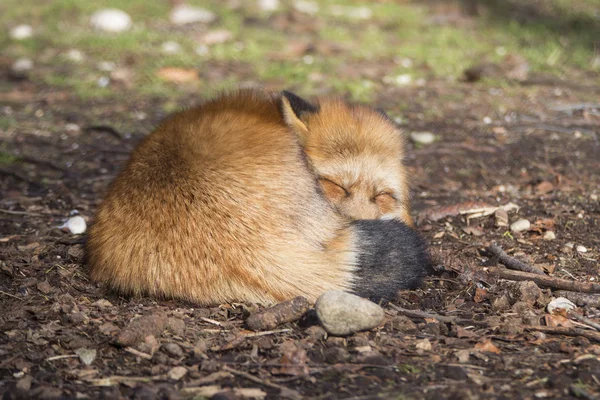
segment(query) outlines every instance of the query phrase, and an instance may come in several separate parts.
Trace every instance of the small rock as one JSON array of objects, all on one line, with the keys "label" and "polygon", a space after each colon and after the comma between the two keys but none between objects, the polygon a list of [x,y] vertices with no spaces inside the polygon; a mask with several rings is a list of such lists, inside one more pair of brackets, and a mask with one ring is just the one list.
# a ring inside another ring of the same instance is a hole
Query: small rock
[{"label": "small rock", "polygon": [[167,325],[167,329],[173,334],[179,336],[183,336],[185,332],[185,321],[181,319],[172,317],[168,319]]},{"label": "small rock", "polygon": [[19,379],[19,380],[16,384],[16,389],[19,391],[28,392],[31,388],[32,380],[32,376],[30,375],[26,375]]},{"label": "small rock", "polygon": [[542,296],[542,292],[535,282],[531,281],[524,281],[516,283],[517,291],[516,296],[515,296],[518,300],[532,305]]},{"label": "small rock", "polygon": [[203,8],[191,6],[186,4],[179,4],[173,8],[170,14],[170,20],[172,24],[179,25],[183,25],[200,22],[201,23],[211,23],[216,19],[216,15],[212,12]]},{"label": "small rock", "polygon": [[16,77],[25,77],[28,72],[32,70],[34,65],[32,60],[28,58],[19,58],[12,64],[11,69],[12,74]]},{"label": "small rock", "polygon": [[142,341],[149,335],[160,336],[168,324],[168,319],[167,314],[161,311],[159,311],[145,315],[137,319],[131,321],[126,327],[122,329],[114,343],[119,346],[132,346]]},{"label": "small rock", "polygon": [[269,12],[275,11],[279,8],[280,4],[279,0],[258,0],[257,3],[258,8],[262,11]]},{"label": "small rock", "polygon": [[509,309],[511,306],[510,300],[508,295],[504,294],[502,296],[495,298],[492,302],[492,309],[495,311],[503,311]]},{"label": "small rock", "polygon": [[510,230],[513,232],[519,232],[526,231],[530,229],[531,225],[530,221],[526,219],[520,219],[510,225]]},{"label": "small rock", "polygon": [[416,143],[423,144],[430,144],[435,142],[436,138],[434,134],[430,132],[411,132],[410,136],[412,140]]},{"label": "small rock", "polygon": [[315,2],[302,0],[295,0],[293,6],[297,11],[307,14],[312,15],[316,14],[319,10],[319,4]]},{"label": "small rock", "polygon": [[315,305],[315,309],[318,317],[322,325],[330,334],[337,335],[347,335],[359,331],[371,329],[381,324],[385,317],[383,309],[376,304],[368,300],[352,294],[340,291],[328,291],[319,297]]},{"label": "small rock", "polygon": [[66,55],[65,55],[67,59],[73,62],[78,63],[82,62],[85,58],[84,53],[79,50],[75,49],[71,49],[67,51]]},{"label": "small rock", "polygon": [[117,66],[115,62],[111,61],[100,61],[96,64],[96,68],[101,71],[106,72],[110,72],[116,69]]},{"label": "small rock", "polygon": [[428,352],[432,350],[432,346],[430,341],[428,339],[424,339],[416,342],[416,346],[417,350],[420,350]]},{"label": "small rock", "polygon": [[373,15],[373,11],[369,7],[363,6],[354,7],[348,6],[335,5],[331,5],[330,9],[332,14],[338,16],[345,16],[349,18],[356,19],[360,19],[364,20],[371,19]]},{"label": "small rock", "polygon": [[100,31],[117,33],[129,30],[132,24],[131,17],[124,11],[117,9],[103,9],[96,12],[91,16],[90,21],[91,27]]},{"label": "small rock", "polygon": [[70,218],[61,226],[58,228],[64,231],[73,234],[81,234],[85,232],[87,228],[86,222],[84,218],[80,216],[75,216]]},{"label": "small rock", "polygon": [[224,43],[233,39],[233,33],[226,29],[218,29],[212,30],[207,32],[199,38],[199,42],[204,45],[209,46],[216,44]]},{"label": "small rock", "polygon": [[75,261],[82,261],[84,260],[85,252],[84,247],[81,245],[73,245],[67,250],[67,254]]},{"label": "small rock", "polygon": [[314,325],[307,328],[305,332],[308,336],[314,340],[321,340],[325,338],[327,333],[326,332],[322,327],[318,325]]},{"label": "small rock", "polygon": [[188,372],[186,368],[181,366],[178,366],[173,368],[167,372],[167,377],[172,380],[179,380],[184,377],[187,373]]},{"label": "small rock", "polygon": [[551,231],[546,231],[543,236],[543,239],[546,240],[552,240],[556,239],[556,235],[555,232]]},{"label": "small rock", "polygon": [[339,347],[332,347],[325,350],[323,354],[324,360],[327,364],[334,364],[346,362],[350,359],[350,355],[346,349]]},{"label": "small rock", "polygon": [[95,302],[91,304],[91,306],[99,308],[103,310],[108,308],[113,307],[112,303],[109,301],[105,299],[100,299]]},{"label": "small rock", "polygon": [[165,344],[162,347],[168,354],[174,357],[178,357],[178,358],[183,356],[183,351],[180,346],[175,343],[170,342]]},{"label": "small rock", "polygon": [[282,302],[274,306],[260,312],[253,313],[247,318],[246,323],[250,329],[256,331],[273,329],[282,324],[295,321],[301,318],[309,309],[311,304],[307,299],[301,296],[295,297],[297,298]]},{"label": "small rock", "polygon": [[85,365],[87,366],[91,365],[96,358],[98,352],[94,349],[78,348],[80,349],[75,350],[75,352],[79,357],[80,361]]},{"label": "small rock", "polygon": [[41,282],[37,285],[37,289],[41,292],[45,294],[47,294],[51,292],[53,288],[52,287],[46,279],[45,281]]},{"label": "small rock", "polygon": [[31,26],[26,24],[21,24],[11,29],[9,35],[12,39],[17,40],[23,40],[29,38],[33,35],[33,30]]},{"label": "small rock", "polygon": [[585,253],[587,252],[587,248],[582,245],[578,245],[577,247],[576,245],[576,251],[580,253]]},{"label": "small rock", "polygon": [[167,41],[162,44],[161,47],[162,52],[168,54],[175,54],[180,52],[181,50],[181,45],[178,43],[174,41]]},{"label": "small rock", "polygon": [[75,312],[71,314],[68,317],[69,322],[73,323],[74,324],[84,324],[88,322],[89,321],[89,317],[83,312]]}]

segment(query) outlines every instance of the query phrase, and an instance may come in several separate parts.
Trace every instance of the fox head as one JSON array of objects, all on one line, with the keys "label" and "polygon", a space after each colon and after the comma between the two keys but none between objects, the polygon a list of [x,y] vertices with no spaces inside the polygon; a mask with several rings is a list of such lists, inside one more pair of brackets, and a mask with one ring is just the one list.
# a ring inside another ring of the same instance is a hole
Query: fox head
[{"label": "fox head", "polygon": [[339,212],[355,220],[370,219],[398,219],[412,226],[405,168],[402,161],[404,154],[404,138],[393,122],[384,112],[364,106],[350,105],[341,100],[333,99],[322,99],[314,105],[292,93],[284,91],[281,97],[281,111],[286,124],[297,134],[324,194]]}]

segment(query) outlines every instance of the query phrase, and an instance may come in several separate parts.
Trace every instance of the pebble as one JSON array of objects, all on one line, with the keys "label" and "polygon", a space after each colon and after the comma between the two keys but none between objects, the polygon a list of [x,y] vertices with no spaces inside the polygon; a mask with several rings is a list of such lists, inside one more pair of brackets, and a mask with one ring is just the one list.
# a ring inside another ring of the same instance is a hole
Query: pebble
[{"label": "pebble", "polygon": [[356,332],[371,329],[381,324],[385,317],[384,311],[380,306],[368,300],[352,294],[340,291],[328,291],[318,298],[315,305],[315,309],[322,326],[332,335],[347,335]]},{"label": "pebble", "polygon": [[302,0],[296,0],[293,5],[293,6],[297,11],[311,15],[312,15],[316,14],[319,10],[319,4],[315,2]]},{"label": "pebble", "polygon": [[73,62],[78,63],[82,62],[85,58],[84,53],[77,49],[71,49],[67,51],[66,56],[67,59]]},{"label": "pebble", "polygon": [[576,251],[580,253],[586,253],[588,251],[587,248],[582,245],[578,245],[577,247],[576,245]]},{"label": "pebble", "polygon": [[224,43],[233,39],[233,33],[226,29],[215,29],[217,30],[212,30],[205,33],[200,39],[200,43],[208,46],[216,44]]},{"label": "pebble", "polygon": [[168,371],[167,374],[168,378],[174,380],[179,380],[184,377],[187,373],[188,372],[186,368],[181,366],[177,366]]},{"label": "pebble", "polygon": [[75,352],[79,357],[80,361],[85,365],[87,366],[91,365],[96,358],[98,352],[94,349],[78,348],[80,349],[75,350]]},{"label": "pebble", "polygon": [[280,4],[279,0],[258,0],[257,3],[258,8],[262,11],[269,12],[275,11],[279,8]]},{"label": "pebble", "polygon": [[166,41],[168,42],[164,42],[161,46],[161,49],[163,53],[171,54],[175,54],[180,52],[181,50],[181,46],[179,43],[172,41]]},{"label": "pebble", "polygon": [[551,231],[548,231],[544,233],[543,238],[545,240],[552,240],[556,239],[556,235],[555,232]]},{"label": "pebble", "polygon": [[206,9],[192,6],[184,4],[180,4],[173,8],[170,14],[170,20],[172,24],[179,25],[183,25],[200,22],[201,23],[208,23],[212,22],[217,18],[214,13]]},{"label": "pebble", "polygon": [[423,144],[429,144],[434,143],[436,139],[435,135],[431,132],[430,132],[424,131],[426,132],[411,132],[410,136],[412,140],[416,143]]},{"label": "pebble", "polygon": [[12,39],[17,40],[23,40],[29,38],[33,35],[33,30],[31,26],[26,24],[21,24],[11,29],[9,35]]},{"label": "pebble", "polygon": [[372,10],[368,7],[364,6],[360,6],[356,7],[336,5],[331,5],[330,9],[333,15],[340,16],[345,16],[349,18],[366,20],[372,18],[373,14]]},{"label": "pebble", "polygon": [[174,357],[178,357],[178,358],[183,356],[183,351],[180,346],[175,343],[171,342],[167,343],[162,346],[165,351],[170,355]]},{"label": "pebble", "polygon": [[28,58],[18,58],[12,65],[11,69],[13,73],[17,76],[25,76],[27,72],[28,72],[33,69],[33,65],[34,65],[32,60]]},{"label": "pebble", "polygon": [[111,9],[103,9],[96,12],[90,17],[90,24],[93,28],[101,31],[117,33],[126,31],[130,29],[132,25],[131,17],[123,10],[109,8]]},{"label": "pebble", "polygon": [[519,219],[510,225],[510,230],[513,232],[519,232],[526,231],[530,229],[531,225],[530,221],[526,219]]},{"label": "pebble", "polygon": [[80,216],[75,216],[68,219],[63,225],[58,228],[62,230],[66,231],[72,234],[81,234],[85,232],[87,228],[86,222],[84,218]]}]

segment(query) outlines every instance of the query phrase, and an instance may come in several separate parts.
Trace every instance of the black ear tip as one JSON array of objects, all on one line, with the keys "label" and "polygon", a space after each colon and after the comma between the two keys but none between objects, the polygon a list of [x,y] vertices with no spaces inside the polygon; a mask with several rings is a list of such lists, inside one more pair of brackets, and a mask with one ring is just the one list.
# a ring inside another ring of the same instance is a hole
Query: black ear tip
[{"label": "black ear tip", "polygon": [[285,90],[281,92],[282,96],[287,99],[294,113],[298,116],[304,113],[314,113],[318,111],[318,108],[313,105],[299,96],[289,91]]}]

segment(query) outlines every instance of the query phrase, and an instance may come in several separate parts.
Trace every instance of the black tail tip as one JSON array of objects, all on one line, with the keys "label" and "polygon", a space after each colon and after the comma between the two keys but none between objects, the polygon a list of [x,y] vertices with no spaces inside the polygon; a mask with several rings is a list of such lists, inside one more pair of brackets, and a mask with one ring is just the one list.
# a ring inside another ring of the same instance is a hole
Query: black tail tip
[{"label": "black tail tip", "polygon": [[354,291],[358,295],[378,301],[395,299],[398,291],[405,289],[417,289],[422,283],[424,278],[432,271],[430,258],[425,241],[416,230],[397,220],[362,220],[353,222],[359,237],[359,258]]}]

